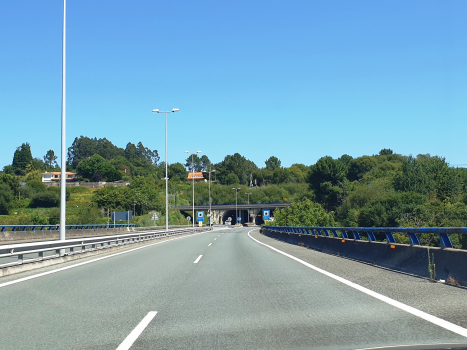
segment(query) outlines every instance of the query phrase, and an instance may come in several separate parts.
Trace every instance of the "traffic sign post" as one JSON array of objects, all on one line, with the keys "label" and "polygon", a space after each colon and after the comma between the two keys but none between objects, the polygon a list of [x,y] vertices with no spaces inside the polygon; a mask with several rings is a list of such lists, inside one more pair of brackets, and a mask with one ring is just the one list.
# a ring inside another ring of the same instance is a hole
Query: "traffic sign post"
[{"label": "traffic sign post", "polygon": [[263,220],[266,221],[271,219],[270,216],[270,210],[263,210]]},{"label": "traffic sign post", "polygon": [[204,211],[197,211],[197,221],[200,222],[204,222]]}]

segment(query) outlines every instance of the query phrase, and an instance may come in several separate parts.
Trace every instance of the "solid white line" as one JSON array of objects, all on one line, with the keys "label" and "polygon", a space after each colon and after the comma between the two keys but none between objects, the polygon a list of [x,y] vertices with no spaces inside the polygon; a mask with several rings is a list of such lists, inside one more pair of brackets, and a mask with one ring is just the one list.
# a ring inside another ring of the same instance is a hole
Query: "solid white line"
[{"label": "solid white line", "polygon": [[91,260],[72,265],[54,270],[49,271],[26,277],[11,281],[0,284],[0,288],[4,287],[29,280],[59,272],[95,262],[116,256],[124,254],[152,246],[172,241],[184,238],[192,237],[210,231],[204,231],[206,232],[201,232],[189,235],[190,236],[183,236],[154,243],[138,247],[125,251],[109,255]]},{"label": "solid white line", "polygon": [[252,240],[296,261],[314,270],[362,292],[386,303],[409,313],[425,320],[446,329],[465,337],[467,337],[467,329],[417,309],[402,303],[378,293],[357,284],[319,268],[296,257],[259,241],[250,235],[251,229],[248,233],[248,235]]},{"label": "solid white line", "polygon": [[203,255],[199,255],[199,256],[194,262],[194,264],[197,264],[199,262]]},{"label": "solid white line", "polygon": [[212,244],[211,242],[208,246],[208,247],[212,245]]},{"label": "solid white line", "polygon": [[150,311],[143,319],[133,330],[127,337],[119,346],[116,350],[128,350],[133,344],[152,320],[157,314],[157,311]]}]

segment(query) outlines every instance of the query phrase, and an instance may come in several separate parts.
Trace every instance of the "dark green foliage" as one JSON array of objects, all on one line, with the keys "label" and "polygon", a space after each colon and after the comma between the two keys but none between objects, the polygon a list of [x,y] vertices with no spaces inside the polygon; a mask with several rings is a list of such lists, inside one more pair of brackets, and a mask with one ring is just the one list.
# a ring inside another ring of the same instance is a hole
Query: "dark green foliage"
[{"label": "dark green foliage", "polygon": [[266,160],[265,163],[266,169],[274,171],[275,170],[281,168],[281,162],[277,157],[273,156],[272,156]]},{"label": "dark green foliage", "polygon": [[[222,184],[227,184],[227,178],[230,174],[234,174],[238,179],[238,183],[243,184],[248,184],[250,179],[250,174],[253,174],[254,171],[258,169],[254,162],[251,161],[242,156],[238,153],[233,154],[235,155],[229,155],[225,157],[223,161],[219,163],[214,166],[217,172],[216,175],[218,181]],[[230,183],[234,179],[230,176],[229,181]]]},{"label": "dark green foliage", "polygon": [[365,156],[361,156],[363,157],[356,158],[352,160],[348,163],[348,171],[347,178],[351,181],[359,180],[363,178],[363,176],[377,166],[377,160],[373,157]]},{"label": "dark green foliage", "polygon": [[340,161],[345,165],[348,166],[348,164],[352,161],[353,157],[349,155],[345,154],[343,155],[339,158],[337,159]]},{"label": "dark green foliage", "polygon": [[427,202],[426,196],[412,192],[398,192],[385,195],[369,202],[361,210],[358,219],[358,226],[365,227],[377,226],[378,227],[397,227],[399,218],[409,215],[412,215],[417,207]]},{"label": "dark green foliage", "polygon": [[43,160],[48,169],[58,168],[57,158],[53,150],[49,150],[43,158]]},{"label": "dark green foliage", "polygon": [[40,192],[32,196],[30,204],[30,208],[45,208],[58,207],[60,204],[60,198],[59,194],[54,191],[43,191],[45,192]]},{"label": "dark green foliage", "polygon": [[429,155],[418,155],[416,158],[409,156],[403,165],[402,172],[395,177],[394,182],[394,188],[399,191],[407,192],[412,191],[426,195],[430,198],[442,200],[448,198],[455,198],[461,195],[463,183],[461,178],[457,170],[449,167],[444,158],[436,156],[432,157]]},{"label": "dark green foliage", "polygon": [[180,163],[173,163],[168,166],[168,175],[169,179],[177,178],[181,181],[186,181],[187,179],[188,173],[185,167]]},{"label": "dark green foliage", "polygon": [[14,154],[12,165],[12,166],[15,170],[16,175],[24,175],[26,172],[27,166],[30,165],[33,159],[31,151],[30,144],[28,143],[24,143],[19,147],[18,147]]},{"label": "dark green foliage", "polygon": [[0,183],[0,215],[8,215],[8,213],[12,206],[12,202],[14,197],[14,193],[8,184],[1,182]]},{"label": "dark green foliage", "polygon": [[274,212],[275,221],[270,223],[270,225],[279,226],[337,226],[332,213],[327,213],[322,206],[307,199],[299,201],[295,201],[288,207],[281,209],[276,209]]},{"label": "dark green foliage", "polygon": [[105,138],[101,139],[94,138],[94,139],[82,136],[79,138],[75,138],[70,148],[68,148],[68,163],[75,167],[83,160],[93,156],[95,154],[99,155],[105,159],[109,160],[114,158],[118,156],[124,156],[125,152],[123,149],[116,146],[111,142]]},{"label": "dark green foliage", "polygon": [[387,156],[388,155],[392,155],[393,153],[394,152],[390,149],[385,149],[387,148],[383,149],[379,152],[379,155]]},{"label": "dark green foliage", "polygon": [[319,159],[316,164],[311,167],[307,180],[307,183],[310,185],[310,189],[314,191],[316,200],[324,206],[328,210],[335,210],[343,197],[345,189],[345,185],[344,181],[347,174],[347,168],[341,161],[333,159],[332,157],[327,156]]},{"label": "dark green foliage", "polygon": [[98,175],[97,173],[101,174],[101,178],[107,181],[116,181],[121,179],[122,175],[110,162],[99,155],[96,154],[91,157],[80,162],[77,167],[77,172],[79,177],[86,180],[95,180]]}]

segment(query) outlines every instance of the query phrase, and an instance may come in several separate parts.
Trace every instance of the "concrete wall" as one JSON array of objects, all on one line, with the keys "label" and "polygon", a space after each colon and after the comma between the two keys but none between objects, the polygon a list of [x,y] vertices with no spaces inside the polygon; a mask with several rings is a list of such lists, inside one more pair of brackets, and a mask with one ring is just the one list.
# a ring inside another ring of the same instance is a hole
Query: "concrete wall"
[{"label": "concrete wall", "polygon": [[[292,244],[302,245],[316,250],[349,258],[408,273],[428,278],[441,279],[446,280],[451,277],[459,283],[463,285],[467,285],[467,251],[458,249],[443,249],[434,247],[414,246],[399,244],[390,244],[379,242],[373,242],[358,240],[319,236],[271,232],[263,228],[262,233],[268,236]],[[434,271],[434,275],[430,275],[429,262]]]},{"label": "concrete wall", "polygon": [[[24,242],[40,240],[53,240],[59,238],[59,230],[36,230],[34,231],[10,231],[0,232],[0,244],[9,244],[15,242],[19,243]],[[89,237],[96,236],[112,235],[120,233],[123,234],[135,231],[131,228],[122,227],[124,228],[95,229],[80,229],[66,230],[66,237],[69,238]]]},{"label": "concrete wall", "polygon": [[[90,188],[94,189],[98,189],[102,188],[107,185],[110,185],[116,187],[129,185],[131,183],[122,181],[123,182],[67,182],[66,185],[68,187],[78,186]],[[60,186],[60,182],[46,182],[43,184],[49,187],[58,187]]]}]

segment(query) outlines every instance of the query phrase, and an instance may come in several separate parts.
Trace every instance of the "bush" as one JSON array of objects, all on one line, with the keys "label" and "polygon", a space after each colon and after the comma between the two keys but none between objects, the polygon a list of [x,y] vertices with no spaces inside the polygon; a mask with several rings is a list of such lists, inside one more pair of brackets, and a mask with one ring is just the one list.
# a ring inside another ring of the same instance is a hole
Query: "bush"
[{"label": "bush", "polygon": [[45,208],[58,207],[60,204],[60,196],[53,192],[56,192],[54,191],[46,191],[35,194],[32,198],[29,207],[32,208],[38,208],[40,207]]},{"label": "bush", "polygon": [[45,184],[38,180],[32,180],[28,182],[27,183],[27,188],[36,193],[41,192],[46,190],[47,188]]}]

